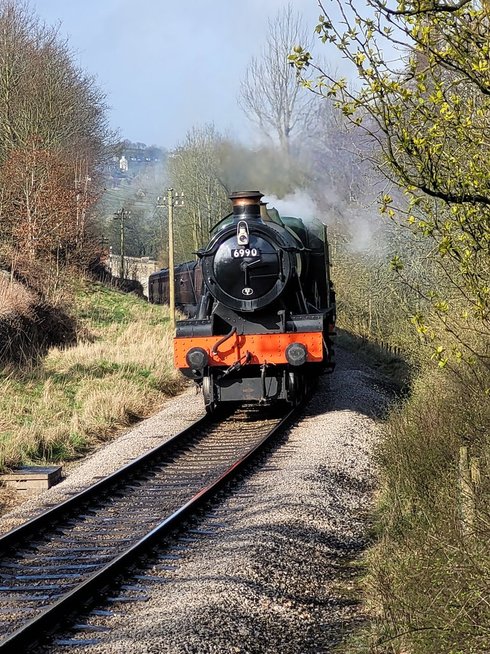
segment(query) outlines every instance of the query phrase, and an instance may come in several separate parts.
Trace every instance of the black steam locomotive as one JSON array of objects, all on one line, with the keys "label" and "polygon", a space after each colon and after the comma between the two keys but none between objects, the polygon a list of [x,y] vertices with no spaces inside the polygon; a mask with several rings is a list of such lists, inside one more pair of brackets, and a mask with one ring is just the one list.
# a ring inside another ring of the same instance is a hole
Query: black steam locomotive
[{"label": "black steam locomotive", "polygon": [[[178,321],[174,343],[174,364],[202,388],[206,408],[209,412],[222,402],[255,402],[268,403],[278,400],[297,403],[305,392],[313,375],[333,369],[333,347],[332,340],[335,324],[335,295],[330,277],[329,252],[325,226],[316,221],[306,223],[297,218],[281,216],[261,202],[262,194],[257,191],[232,193],[233,212],[214,226],[209,244],[198,253],[198,261],[183,264],[175,269],[175,286],[176,306],[187,315],[187,319]],[[151,275],[149,283],[149,299],[153,302],[168,302],[168,269]]]}]

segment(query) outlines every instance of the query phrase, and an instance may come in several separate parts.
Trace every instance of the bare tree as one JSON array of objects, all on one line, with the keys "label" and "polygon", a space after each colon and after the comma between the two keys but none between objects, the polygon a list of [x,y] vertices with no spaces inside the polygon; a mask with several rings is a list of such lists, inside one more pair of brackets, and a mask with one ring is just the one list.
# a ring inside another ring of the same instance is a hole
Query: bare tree
[{"label": "bare tree", "polygon": [[5,263],[20,259],[16,253],[21,247],[29,262],[37,261],[50,262],[59,268],[63,251],[63,261],[84,260],[85,237],[88,225],[88,210],[93,200],[93,191],[100,180],[100,164],[105,156],[106,148],[111,136],[107,126],[103,93],[96,87],[94,80],[74,65],[67,43],[59,39],[57,29],[46,26],[34,16],[28,3],[21,0],[0,0],[0,178],[2,182],[0,201],[0,255]]},{"label": "bare tree", "polygon": [[178,211],[180,215],[176,237],[176,246],[179,257],[185,258],[209,239],[209,229],[230,209],[228,197],[229,192],[222,183],[222,152],[225,141],[212,124],[194,127],[187,133],[184,141],[169,158],[168,171],[171,182],[175,189],[185,194],[184,207]]},{"label": "bare tree", "polygon": [[277,139],[284,152],[289,155],[292,134],[299,131],[307,122],[310,115],[314,98],[298,85],[297,77],[288,60],[293,47],[298,44],[307,44],[311,41],[299,15],[293,11],[292,7],[289,3],[269,23],[268,36],[261,55],[252,59],[249,65],[244,79],[241,85],[239,102],[248,117],[257,124],[262,133],[273,140]]}]

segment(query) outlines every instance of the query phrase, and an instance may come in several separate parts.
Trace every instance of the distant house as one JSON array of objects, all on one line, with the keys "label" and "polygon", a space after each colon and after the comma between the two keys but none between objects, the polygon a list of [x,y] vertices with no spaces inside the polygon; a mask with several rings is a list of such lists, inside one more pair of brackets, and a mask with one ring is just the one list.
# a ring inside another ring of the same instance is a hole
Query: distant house
[{"label": "distant house", "polygon": [[123,172],[125,173],[128,172],[128,162],[125,156],[123,154],[120,158],[119,163],[119,169]]},{"label": "distant house", "polygon": [[122,183],[127,182],[157,165],[161,165],[166,161],[168,154],[165,149],[154,146],[147,146],[141,143],[132,143],[126,140],[121,146],[117,153],[113,156],[106,169],[108,180],[108,187],[115,189],[120,187]]}]

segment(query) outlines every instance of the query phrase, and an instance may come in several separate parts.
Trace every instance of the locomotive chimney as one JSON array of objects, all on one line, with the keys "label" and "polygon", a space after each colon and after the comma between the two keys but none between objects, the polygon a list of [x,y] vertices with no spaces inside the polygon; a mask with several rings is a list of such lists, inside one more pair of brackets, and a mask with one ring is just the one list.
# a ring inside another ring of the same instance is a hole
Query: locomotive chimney
[{"label": "locomotive chimney", "polygon": [[229,196],[233,206],[233,215],[236,220],[261,220],[261,203],[260,201],[263,195],[260,191],[240,191],[238,192],[234,192]]}]

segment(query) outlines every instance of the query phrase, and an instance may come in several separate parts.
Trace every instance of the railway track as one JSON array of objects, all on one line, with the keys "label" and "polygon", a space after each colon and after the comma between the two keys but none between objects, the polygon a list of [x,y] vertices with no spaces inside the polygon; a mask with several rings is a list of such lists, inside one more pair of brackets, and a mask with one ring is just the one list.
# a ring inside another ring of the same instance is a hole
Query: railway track
[{"label": "railway track", "polygon": [[208,498],[255,455],[270,439],[287,425],[298,411],[298,407],[289,411],[284,418],[256,407],[239,409],[223,418],[206,416],[167,442],[84,491],[6,534],[0,540],[0,652],[19,652],[39,641],[83,605],[87,607],[124,570],[155,542],[159,542],[201,503]]}]

